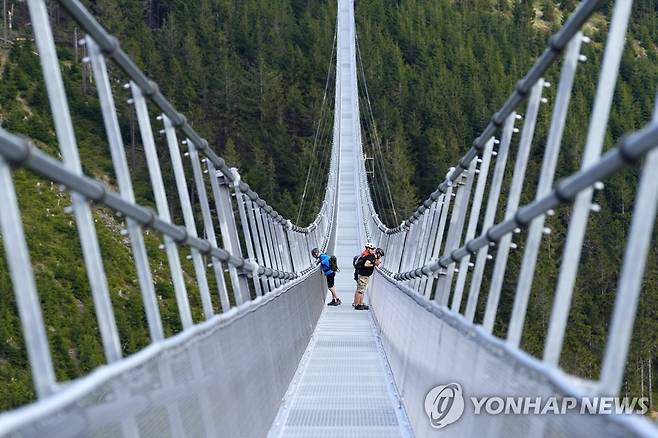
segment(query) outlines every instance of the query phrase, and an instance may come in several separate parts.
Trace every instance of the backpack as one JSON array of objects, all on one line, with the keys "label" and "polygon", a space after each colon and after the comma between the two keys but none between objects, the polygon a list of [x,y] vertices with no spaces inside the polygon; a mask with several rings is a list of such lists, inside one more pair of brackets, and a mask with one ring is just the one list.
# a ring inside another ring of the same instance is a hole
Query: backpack
[{"label": "backpack", "polygon": [[337,262],[337,259],[335,255],[331,255],[329,259],[329,266],[331,270],[331,271],[336,272],[340,271],[339,270]]},{"label": "backpack", "polygon": [[364,265],[365,261],[365,257],[359,254],[359,255],[354,256],[353,260],[354,274],[354,280],[357,281],[359,269],[361,269]]}]

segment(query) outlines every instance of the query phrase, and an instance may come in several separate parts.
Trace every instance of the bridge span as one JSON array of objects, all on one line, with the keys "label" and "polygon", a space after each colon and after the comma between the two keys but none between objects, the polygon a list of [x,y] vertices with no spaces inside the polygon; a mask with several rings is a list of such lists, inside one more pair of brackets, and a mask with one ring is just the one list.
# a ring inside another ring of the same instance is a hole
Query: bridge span
[{"label": "bridge span", "polygon": [[[555,183],[556,165],[583,41],[582,30],[601,2],[596,0],[583,1],[462,158],[413,214],[394,229],[382,224],[373,205],[364,166],[356,62],[354,0],[338,0],[335,108],[332,152],[326,192],[319,216],[307,227],[296,225],[274,210],[214,151],[78,0],[57,0],[84,31],[117,183],[117,191],[83,173],[60,65],[44,0],[27,0],[62,158],[48,155],[26,138],[0,128],[0,227],[38,401],[0,416],[0,437],[53,437],[359,437],[658,436],[655,426],[637,414],[580,414],[584,397],[619,396],[643,279],[658,200],[658,116],[602,154],[632,1],[615,1],[597,86],[580,170]],[[80,240],[107,364],[78,380],[63,382],[56,378],[14,182],[16,168],[23,168],[57,184],[72,195],[71,213]],[[640,175],[600,376],[594,381],[571,375],[559,365],[578,266],[594,190],[609,176],[627,166],[638,166]],[[124,358],[94,223],[93,205],[102,205],[120,215],[130,245],[152,344]],[[566,241],[543,358],[533,357],[520,348],[529,300],[547,215],[560,204],[571,205]],[[119,66],[135,109],[156,207],[155,211],[136,203],[107,63]],[[172,337],[165,337],[144,235],[148,227],[162,239],[183,331]],[[577,408],[559,415],[476,413],[472,399],[493,396],[575,399]],[[372,277],[367,296],[368,312],[350,307],[355,287],[350,262],[367,240],[386,250],[385,261]],[[510,254],[520,233],[525,240],[506,336],[493,333]],[[540,111],[551,111],[534,201],[520,205]],[[314,246],[337,255],[341,267],[336,282],[343,305],[327,308],[325,281],[309,252]],[[193,322],[181,256],[189,253],[204,320]],[[153,129],[162,129],[176,187],[165,187]],[[553,105],[545,105],[546,76],[552,65],[560,65]],[[182,206],[183,224],[173,223],[168,202],[174,196]],[[198,205],[191,205],[189,184],[198,192]],[[504,218],[496,224],[498,210],[505,210]]]}]

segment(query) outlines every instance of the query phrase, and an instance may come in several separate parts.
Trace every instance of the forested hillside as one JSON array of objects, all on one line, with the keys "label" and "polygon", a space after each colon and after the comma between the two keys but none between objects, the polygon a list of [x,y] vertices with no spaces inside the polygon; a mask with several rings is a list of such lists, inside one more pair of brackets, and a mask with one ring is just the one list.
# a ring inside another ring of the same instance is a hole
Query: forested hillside
[{"label": "forested hillside", "polygon": [[[332,51],[336,6],[334,0],[98,0],[85,2],[100,22],[119,38],[125,51],[157,82],[164,93],[228,163],[239,168],[247,182],[285,216],[297,218],[309,166],[311,175],[300,223],[311,221],[322,197],[327,154],[330,148],[332,89],[324,95]],[[407,216],[438,184],[505,99],[576,4],[574,0],[459,0],[358,0],[356,12],[360,55],[375,121],[386,159],[384,164],[399,220]],[[48,328],[59,379],[65,380],[84,374],[103,361],[92,304],[77,241],[67,238],[75,227],[64,211],[69,195],[21,171],[16,178]],[[632,202],[637,171],[617,175],[597,199],[604,213],[594,216],[576,293],[563,358],[564,368],[588,379],[598,374]],[[27,134],[56,155],[55,137],[24,2],[9,1],[13,23],[1,53],[0,117],[3,128]],[[609,148],[623,132],[640,127],[650,118],[658,77],[658,11],[654,0],[636,1],[606,144]],[[76,123],[89,128],[77,130],[85,171],[114,184],[89,66],[81,63],[85,50],[73,43],[80,32],[55,2],[48,2]],[[95,212],[104,253],[111,259],[107,267],[126,355],[149,341],[135,276],[125,271],[130,255],[116,218],[100,209]],[[578,168],[611,7],[602,7],[585,31],[593,41],[582,50],[590,60],[580,65],[558,173],[562,176]],[[34,398],[7,271],[0,251],[0,386],[8,389],[0,394],[0,410],[22,404]],[[632,395],[648,394],[656,385],[651,372],[658,364],[658,266],[654,244],[627,374],[627,390]],[[524,349],[541,356],[568,211],[564,208],[552,219],[555,231],[544,243],[545,264],[539,267],[528,314],[536,315],[525,328]],[[121,105],[121,121],[139,202],[152,203],[140,141],[129,106]],[[155,274],[168,334],[180,329],[165,261],[155,236],[148,237],[149,253],[158,269]],[[514,291],[510,281],[505,287],[496,333],[504,334]],[[390,225],[396,224],[381,184],[377,185],[380,217]],[[511,279],[516,278],[523,246],[521,241],[508,269]],[[536,145],[545,138],[549,110],[542,110]],[[534,149],[530,174],[539,172],[541,148]],[[190,298],[194,300],[193,270],[187,265]],[[522,203],[535,196],[532,187],[525,188]],[[556,81],[558,71],[554,67],[546,79]],[[555,89],[546,90],[549,101]]]}]

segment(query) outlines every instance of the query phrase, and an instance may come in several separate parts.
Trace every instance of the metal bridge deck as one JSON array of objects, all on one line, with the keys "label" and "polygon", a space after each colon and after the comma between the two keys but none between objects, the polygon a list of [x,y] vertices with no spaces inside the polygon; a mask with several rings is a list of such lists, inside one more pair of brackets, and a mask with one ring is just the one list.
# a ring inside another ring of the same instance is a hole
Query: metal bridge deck
[{"label": "metal bridge deck", "polygon": [[375,326],[369,311],[356,311],[351,307],[354,285],[349,272],[339,272],[336,283],[343,305],[335,307],[327,307],[322,314],[310,343],[286,395],[269,436],[276,437],[363,437],[381,438],[409,436],[406,417],[393,384],[393,378],[376,335]]},{"label": "metal bridge deck", "polygon": [[334,253],[343,269],[336,275],[336,287],[343,304],[336,307],[325,307],[268,436],[273,437],[363,437],[382,438],[411,436],[407,419],[394,386],[393,377],[378,339],[375,324],[370,311],[356,311],[351,306],[356,285],[353,279],[352,258],[364,245],[363,226],[358,207],[358,170],[355,166],[360,165],[360,126],[356,83],[353,4],[351,0],[340,0],[339,5],[337,51],[337,85],[334,141],[339,147],[338,199]]}]

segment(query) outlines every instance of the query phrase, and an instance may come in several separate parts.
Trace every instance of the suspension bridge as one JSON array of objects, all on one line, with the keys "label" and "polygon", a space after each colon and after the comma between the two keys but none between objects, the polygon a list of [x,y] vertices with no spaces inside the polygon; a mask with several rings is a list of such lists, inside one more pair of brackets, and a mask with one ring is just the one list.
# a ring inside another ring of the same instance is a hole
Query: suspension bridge
[{"label": "suspension bridge", "polygon": [[[556,165],[583,41],[582,29],[602,1],[584,0],[572,14],[484,130],[413,215],[391,230],[380,221],[371,199],[363,156],[357,76],[356,32],[353,0],[338,0],[335,104],[332,151],[326,193],[320,212],[310,226],[300,227],[273,210],[201,137],[78,0],[57,0],[87,34],[85,38],[117,182],[117,191],[83,173],[60,66],[44,0],[27,0],[61,156],[53,157],[35,147],[29,139],[0,128],[0,227],[38,401],[0,416],[0,436],[97,437],[225,436],[229,437],[594,436],[658,436],[657,428],[639,415],[619,414],[511,415],[475,415],[469,407],[468,397],[493,395],[557,397],[619,396],[643,278],[658,201],[658,115],[644,128],[625,136],[603,155],[603,144],[633,2],[621,0],[614,3],[579,172],[555,182]],[[83,377],[66,383],[56,378],[12,174],[18,167],[27,169],[69,190],[107,364]],[[600,374],[594,381],[568,374],[559,364],[593,193],[603,180],[627,166],[640,166],[640,178]],[[107,207],[124,218],[152,344],[135,354],[124,358],[92,214],[92,204]],[[543,358],[532,357],[520,348],[531,289],[547,216],[562,203],[570,206],[571,211]],[[127,76],[157,210],[135,203],[107,62],[115,63]],[[372,277],[367,295],[370,311],[355,311],[349,306],[355,287],[351,269],[342,269],[335,280],[343,306],[327,307],[325,281],[309,251],[316,246],[336,256],[344,267],[368,240],[383,248],[387,256]],[[165,337],[144,239],[146,227],[162,236],[183,331],[172,337]],[[514,236],[521,232],[526,240],[506,337],[492,334]],[[552,111],[534,201],[519,205],[539,111]],[[452,424],[442,423],[453,410],[425,397],[435,386],[458,382],[466,400],[465,413]],[[194,324],[179,251],[189,249],[205,321]],[[151,116],[157,116],[166,140],[176,187],[165,187]],[[552,110],[541,94],[549,85],[543,76],[552,65],[560,65]],[[183,212],[183,224],[172,222],[168,192],[175,191]],[[483,324],[473,323],[478,302],[486,296]],[[198,205],[191,205],[189,180],[198,194]],[[504,219],[496,224],[496,210],[504,207]],[[509,187],[503,185],[505,171],[512,172]]]}]

